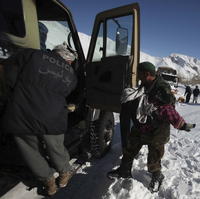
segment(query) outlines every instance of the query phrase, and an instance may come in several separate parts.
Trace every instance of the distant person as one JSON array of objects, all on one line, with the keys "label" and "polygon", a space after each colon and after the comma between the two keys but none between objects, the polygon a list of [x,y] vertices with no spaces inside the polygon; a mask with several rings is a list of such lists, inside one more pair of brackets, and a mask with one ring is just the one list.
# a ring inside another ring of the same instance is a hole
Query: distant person
[{"label": "distant person", "polygon": [[[67,45],[58,45],[51,51],[45,51],[33,49],[23,49],[3,62],[4,70],[7,86],[10,90],[10,94],[8,100],[2,119],[2,125],[4,133],[13,134],[16,142],[25,161],[32,172],[37,178],[37,179],[42,181],[49,196],[50,195],[56,194],[57,188],[54,175],[55,170],[59,173],[58,182],[58,187],[63,187],[67,185],[71,176],[69,160],[70,160],[68,152],[64,145],[64,135],[67,130],[67,123],[68,113],[66,108],[67,104],[66,99],[76,86],[77,82],[77,78],[71,64],[75,59],[75,55],[67,49]],[[41,143],[45,145],[45,150],[49,161],[41,151],[40,147]]]},{"label": "distant person", "polygon": [[127,178],[132,177],[131,173],[133,160],[138,154],[143,145],[148,145],[148,155],[147,164],[148,170],[151,174],[151,181],[148,188],[153,192],[158,191],[161,184],[164,178],[164,176],[161,171],[161,160],[163,157],[165,144],[170,140],[170,123],[177,129],[188,131],[195,127],[195,124],[190,124],[185,122],[175,109],[174,102],[175,104],[175,98],[171,91],[170,85],[160,76],[156,76],[155,71],[155,66],[149,62],[141,62],[138,67],[138,77],[141,81],[140,87],[134,91],[133,87],[124,91],[122,98],[122,105],[120,115],[120,123],[122,147],[123,156],[121,162],[120,167],[115,170],[108,172],[108,178],[117,177],[122,177]]},{"label": "distant person", "polygon": [[196,103],[197,104],[199,93],[200,95],[200,91],[198,87],[197,85],[193,91],[193,103]]},{"label": "distant person", "polygon": [[189,103],[192,92],[191,88],[188,84],[186,87],[184,96],[186,96],[186,101],[184,102]]}]

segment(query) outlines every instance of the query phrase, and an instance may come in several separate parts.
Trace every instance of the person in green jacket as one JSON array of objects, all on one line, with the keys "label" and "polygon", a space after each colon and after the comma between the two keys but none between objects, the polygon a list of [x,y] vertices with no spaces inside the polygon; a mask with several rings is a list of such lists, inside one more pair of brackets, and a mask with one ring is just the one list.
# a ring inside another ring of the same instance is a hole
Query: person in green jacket
[{"label": "person in green jacket", "polygon": [[[148,170],[152,175],[152,179],[149,185],[149,189],[153,192],[158,190],[164,178],[164,176],[161,171],[161,160],[164,154],[164,146],[169,141],[170,135],[170,123],[176,128],[181,130],[190,131],[190,129],[195,127],[195,124],[188,124],[178,113],[175,109],[175,98],[171,91],[170,85],[160,76],[156,75],[155,66],[149,62],[144,62],[139,64],[138,69],[138,74],[141,84],[138,89],[128,88],[129,91],[122,95],[122,104],[120,116],[120,124],[122,148],[123,156],[121,162],[120,167],[115,170],[108,172],[108,178],[117,177],[132,177],[131,174],[132,164],[134,159],[138,154],[143,145],[148,145],[148,151],[149,149],[147,164]],[[131,128],[131,119],[133,124]]]}]

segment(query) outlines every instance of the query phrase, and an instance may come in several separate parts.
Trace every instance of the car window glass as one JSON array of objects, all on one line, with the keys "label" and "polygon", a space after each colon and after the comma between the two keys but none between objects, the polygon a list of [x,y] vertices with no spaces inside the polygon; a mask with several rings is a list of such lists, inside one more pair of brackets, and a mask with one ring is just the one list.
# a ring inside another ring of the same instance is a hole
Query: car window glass
[{"label": "car window glass", "polygon": [[101,23],[100,26],[96,42],[95,47],[95,48],[92,61],[100,61],[103,56],[103,23]]},{"label": "car window glass", "polygon": [[64,43],[62,42],[66,42],[70,48],[71,47],[75,51],[74,42],[72,38],[70,29],[68,23],[65,21],[54,21],[40,20],[38,24],[39,24],[40,39],[40,43],[41,49],[48,49],[52,50],[55,46]]},{"label": "car window glass", "polygon": [[128,16],[124,16],[116,18],[108,19],[107,22],[107,26],[106,47],[106,57],[120,55],[124,55],[124,56],[132,54],[131,53],[131,49],[132,35],[133,29],[132,31],[133,17],[134,16],[130,15]]}]

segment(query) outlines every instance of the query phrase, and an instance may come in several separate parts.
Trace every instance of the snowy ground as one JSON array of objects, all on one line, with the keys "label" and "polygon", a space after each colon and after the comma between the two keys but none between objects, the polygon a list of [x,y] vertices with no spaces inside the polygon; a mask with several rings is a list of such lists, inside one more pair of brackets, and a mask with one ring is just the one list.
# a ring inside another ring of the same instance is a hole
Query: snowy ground
[{"label": "snowy ground", "polygon": [[[120,162],[121,154],[119,124],[118,115],[115,115],[116,121],[116,131],[112,148],[110,152],[103,158],[99,160],[95,160],[89,163],[81,169],[79,171],[72,179],[67,187],[60,190],[56,195],[50,198],[57,199],[136,199],[200,199],[200,131],[199,133],[200,120],[199,116],[200,110],[200,104],[177,104],[177,109],[187,122],[196,123],[197,127],[193,130],[191,132],[179,131],[171,127],[171,138],[169,142],[165,147],[166,151],[162,162],[165,179],[163,185],[158,193],[151,194],[148,190],[147,187],[150,181],[150,176],[147,170],[146,164],[147,152],[147,146],[143,147],[137,160],[134,160],[132,174],[134,179],[127,180],[121,179],[114,181],[107,179],[106,172],[118,166]],[[27,199],[27,194],[29,199],[39,199],[44,198],[44,196],[38,195],[35,190],[19,197],[17,193],[14,198]],[[4,198],[5,199],[11,199],[9,198]]]}]

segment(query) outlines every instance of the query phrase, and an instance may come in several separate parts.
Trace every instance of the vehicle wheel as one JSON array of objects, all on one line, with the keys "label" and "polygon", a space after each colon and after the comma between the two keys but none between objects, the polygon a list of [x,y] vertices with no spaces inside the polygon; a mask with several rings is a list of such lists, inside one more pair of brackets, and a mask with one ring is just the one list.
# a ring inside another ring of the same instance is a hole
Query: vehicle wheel
[{"label": "vehicle wheel", "polygon": [[91,145],[91,149],[93,157],[99,158],[103,156],[111,147],[112,142],[114,133],[114,116],[112,112],[101,112],[99,119],[91,124],[90,139]]}]

